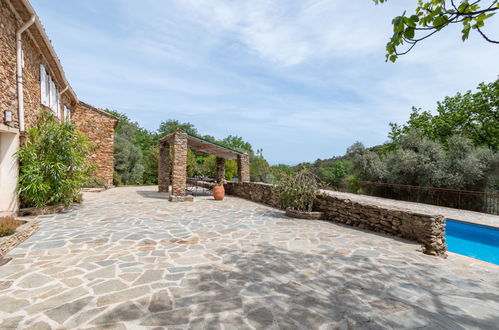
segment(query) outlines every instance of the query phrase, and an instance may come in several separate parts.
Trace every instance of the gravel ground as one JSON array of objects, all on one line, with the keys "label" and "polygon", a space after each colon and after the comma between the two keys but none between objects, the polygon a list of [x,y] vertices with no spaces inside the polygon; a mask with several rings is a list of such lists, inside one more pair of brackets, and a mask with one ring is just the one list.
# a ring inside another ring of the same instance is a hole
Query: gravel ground
[{"label": "gravel ground", "polygon": [[367,202],[385,206],[407,209],[418,212],[422,212],[443,215],[448,218],[467,220],[488,225],[499,226],[499,216],[490,214],[444,207],[426,204],[403,201],[364,195],[353,194],[334,191],[324,190],[325,193],[335,196],[349,197],[349,199]]}]

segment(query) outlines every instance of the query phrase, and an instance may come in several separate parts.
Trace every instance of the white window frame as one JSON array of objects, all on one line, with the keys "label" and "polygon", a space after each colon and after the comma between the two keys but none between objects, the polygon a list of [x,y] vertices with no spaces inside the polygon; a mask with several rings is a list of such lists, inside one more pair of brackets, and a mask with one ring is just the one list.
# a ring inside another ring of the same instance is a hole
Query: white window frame
[{"label": "white window frame", "polygon": [[71,112],[69,108],[65,105],[64,106],[64,120],[69,122],[70,120],[71,122]]},{"label": "white window frame", "polygon": [[57,87],[54,80],[47,71],[44,65],[42,63],[40,66],[40,78],[41,100],[41,104],[45,105],[53,111],[58,118],[61,116],[60,109],[59,97]]},{"label": "white window frame", "polygon": [[41,104],[47,106],[49,105],[48,89],[47,82],[48,82],[47,77],[47,73],[45,68],[43,64],[40,64],[40,82],[41,100]]}]

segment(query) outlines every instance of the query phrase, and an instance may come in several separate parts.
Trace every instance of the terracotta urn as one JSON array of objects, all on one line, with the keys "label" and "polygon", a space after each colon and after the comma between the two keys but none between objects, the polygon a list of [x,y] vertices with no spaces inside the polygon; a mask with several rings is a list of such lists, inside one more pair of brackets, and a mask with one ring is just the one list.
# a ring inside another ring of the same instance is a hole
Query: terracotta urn
[{"label": "terracotta urn", "polygon": [[224,199],[225,193],[224,185],[222,184],[215,184],[213,187],[213,191],[212,191],[214,199],[216,200],[220,200],[220,201]]}]

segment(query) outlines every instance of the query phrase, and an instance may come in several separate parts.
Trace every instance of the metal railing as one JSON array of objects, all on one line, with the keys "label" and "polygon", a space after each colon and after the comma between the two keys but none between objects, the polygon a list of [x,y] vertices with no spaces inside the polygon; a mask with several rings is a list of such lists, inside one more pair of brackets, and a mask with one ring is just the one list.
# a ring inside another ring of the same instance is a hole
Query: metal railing
[{"label": "metal railing", "polygon": [[326,189],[329,189],[344,192],[349,192],[391,199],[428,204],[447,207],[499,215],[499,194],[491,192],[472,191],[440,188],[385,183],[364,181],[352,181],[344,180],[335,185],[328,184]]}]

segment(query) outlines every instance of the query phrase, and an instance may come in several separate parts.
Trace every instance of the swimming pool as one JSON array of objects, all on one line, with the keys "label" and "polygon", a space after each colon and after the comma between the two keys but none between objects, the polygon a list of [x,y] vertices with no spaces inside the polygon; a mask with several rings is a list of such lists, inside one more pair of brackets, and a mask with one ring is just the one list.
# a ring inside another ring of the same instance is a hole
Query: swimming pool
[{"label": "swimming pool", "polygon": [[448,218],[446,221],[446,242],[448,247],[448,251],[474,258],[498,265],[499,265],[499,228],[466,222]]}]

